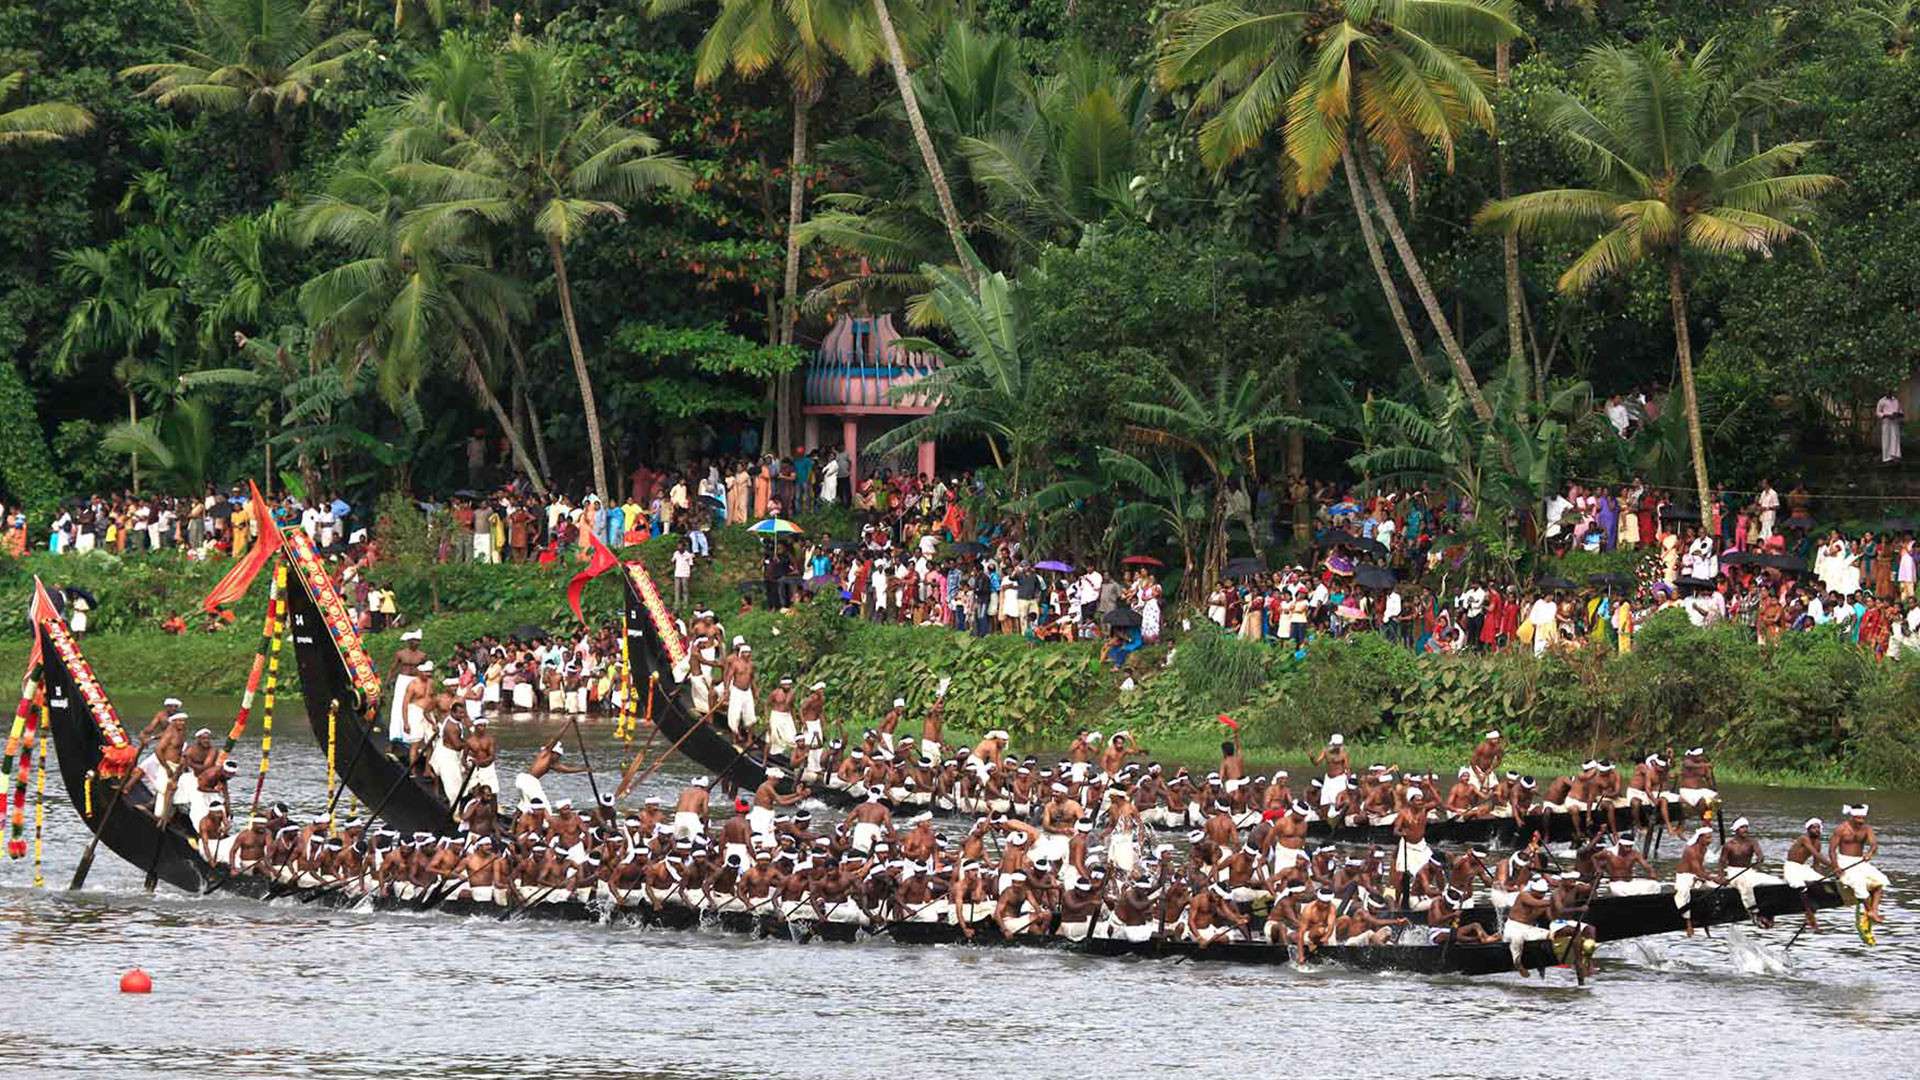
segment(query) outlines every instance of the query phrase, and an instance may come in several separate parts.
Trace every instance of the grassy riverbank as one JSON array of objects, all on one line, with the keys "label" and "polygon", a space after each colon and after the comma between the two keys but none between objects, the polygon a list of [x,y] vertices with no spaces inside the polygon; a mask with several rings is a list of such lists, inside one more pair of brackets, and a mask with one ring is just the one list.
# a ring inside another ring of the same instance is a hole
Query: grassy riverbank
[{"label": "grassy riverbank", "polygon": [[[840,618],[824,602],[781,614],[740,610],[739,582],[758,578],[759,541],[737,532],[717,536],[716,559],[695,578],[694,600],[721,611],[731,631],[751,638],[765,676],[828,681],[835,710],[856,731],[901,695],[921,710],[941,678],[951,678],[948,712],[955,733],[1007,726],[1027,745],[1057,746],[1077,728],[1133,729],[1164,759],[1203,763],[1217,758],[1220,712],[1238,719],[1249,756],[1263,767],[1298,765],[1335,730],[1371,759],[1412,767],[1453,768],[1486,727],[1508,733],[1516,766],[1547,774],[1595,753],[1630,761],[1653,749],[1711,746],[1729,782],[1911,786],[1920,782],[1920,662],[1878,663],[1847,643],[1822,634],[1796,634],[1766,650],[1737,628],[1696,631],[1675,613],[1648,621],[1631,655],[1421,657],[1369,635],[1315,641],[1298,654],[1197,629],[1132,657],[1130,691],[1092,645],[1036,645],[1014,637],[973,638],[940,629],[878,625]],[[100,598],[86,647],[108,685],[124,692],[233,693],[244,681],[264,603],[264,584],[241,607],[238,625],[216,634],[163,635],[158,622],[173,611],[189,612],[224,568],[169,558],[93,556],[0,561],[0,619],[21,627],[32,575],[85,585]],[[440,566],[398,558],[375,576],[394,585],[409,624],[423,628],[429,653],[442,656],[456,642],[527,623],[558,628],[570,621],[563,592],[573,566]],[[618,585],[610,576],[591,585],[584,601],[590,615],[609,618],[618,608]],[[398,645],[397,630],[371,637],[369,651],[382,665]],[[642,548],[641,556],[662,573],[672,544],[664,539]],[[17,632],[0,638],[0,646],[24,662],[28,642]],[[815,519],[808,527],[848,535],[847,522]]]}]

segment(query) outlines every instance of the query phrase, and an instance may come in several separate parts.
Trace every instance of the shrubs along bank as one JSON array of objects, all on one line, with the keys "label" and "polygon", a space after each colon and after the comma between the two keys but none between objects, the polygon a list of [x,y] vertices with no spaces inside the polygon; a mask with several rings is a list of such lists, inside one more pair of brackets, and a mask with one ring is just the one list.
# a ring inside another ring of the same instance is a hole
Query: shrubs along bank
[{"label": "shrubs along bank", "polygon": [[[1358,743],[1432,750],[1442,759],[1497,727],[1520,749],[1559,760],[1603,753],[1625,760],[1650,750],[1704,744],[1751,773],[1809,780],[1920,784],[1920,661],[1878,661],[1837,636],[1812,631],[1763,647],[1741,626],[1694,629],[1679,612],[1660,613],[1642,625],[1629,656],[1588,649],[1538,658],[1514,653],[1420,656],[1371,634],[1315,639],[1299,652],[1233,638],[1204,625],[1134,654],[1125,675],[1110,670],[1093,644],[1035,644],[1013,636],[975,638],[940,628],[873,624],[840,616],[828,599],[781,613],[741,612],[737,583],[757,576],[758,541],[722,534],[713,564],[703,564],[695,580],[694,601],[722,612],[730,630],[752,639],[763,677],[828,681],[835,714],[853,729],[881,715],[897,695],[923,709],[941,678],[951,678],[947,716],[957,731],[1007,727],[1036,742],[1057,744],[1079,727],[1126,728],[1204,760],[1219,731],[1216,715],[1233,714],[1253,755],[1271,760],[1299,754],[1337,730]],[[25,662],[25,610],[33,576],[85,588],[97,597],[87,647],[110,686],[125,691],[220,693],[240,691],[265,605],[264,581],[240,606],[234,627],[206,634],[191,613],[225,568],[162,555],[126,558],[97,554],[0,561],[0,642]],[[393,586],[405,627],[421,627],[430,655],[443,655],[456,643],[527,624],[559,629],[572,620],[562,593],[574,565],[442,565],[402,557],[382,564],[373,579]],[[612,617],[620,600],[611,575],[590,585],[584,603],[591,617]],[[643,557],[662,576],[673,544],[670,537],[644,546]],[[398,645],[398,629],[368,638],[376,663],[384,664]],[[162,634],[159,622],[178,611],[196,628],[183,635]]]}]

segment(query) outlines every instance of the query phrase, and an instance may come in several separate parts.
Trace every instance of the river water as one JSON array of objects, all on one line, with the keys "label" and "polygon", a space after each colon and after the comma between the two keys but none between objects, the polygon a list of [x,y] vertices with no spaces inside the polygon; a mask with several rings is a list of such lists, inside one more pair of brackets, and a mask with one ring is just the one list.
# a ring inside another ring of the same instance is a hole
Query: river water
[{"label": "river water", "polygon": [[[1883,868],[1895,881],[1878,947],[1861,945],[1845,912],[1822,913],[1826,931],[1782,949],[1792,929],[1715,931],[1713,939],[1656,938],[1605,947],[1598,977],[1578,988],[1570,972],[1469,979],[1079,957],[1047,951],[757,942],[724,934],[310,910],[295,903],[142,893],[141,874],[102,848],[83,893],[63,891],[86,838],[55,773],[48,779],[45,889],[32,889],[28,863],[0,862],[0,917],[7,961],[0,989],[0,1077],[524,1077],[821,1078],[986,1076],[1439,1077],[1756,1077],[1815,1071],[1854,1078],[1913,1076],[1912,1041],[1920,1032],[1920,951],[1911,946],[1920,868],[1920,797],[1872,792]],[[267,794],[310,814],[324,808],[324,761],[291,694],[277,728]],[[1858,792],[1751,789],[1726,792],[1776,860],[1808,815],[1832,819]],[[525,763],[551,724],[500,724],[503,777]],[[600,722],[587,735],[601,777],[618,770],[621,750]],[[634,794],[671,797],[696,770],[676,760]],[[150,997],[118,994],[119,974],[137,964],[154,976]],[[232,701],[188,702],[205,725],[223,731]],[[587,803],[585,776],[548,777],[549,792]],[[121,701],[129,721],[151,715],[154,700]],[[241,776],[252,777],[255,758],[243,745]]]}]

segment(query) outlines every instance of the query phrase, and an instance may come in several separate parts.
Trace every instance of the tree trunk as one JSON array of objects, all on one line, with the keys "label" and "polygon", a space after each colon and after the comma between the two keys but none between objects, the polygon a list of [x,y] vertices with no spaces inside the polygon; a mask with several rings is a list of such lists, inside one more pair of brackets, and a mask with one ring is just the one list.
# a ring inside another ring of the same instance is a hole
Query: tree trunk
[{"label": "tree trunk", "polygon": [[[1301,496],[1305,462],[1305,439],[1304,430],[1296,426],[1287,429],[1283,470],[1287,486],[1291,530],[1295,544],[1304,545],[1309,541],[1311,533],[1311,514],[1307,499]],[[1299,383],[1299,364],[1289,363],[1284,383],[1285,401],[1290,414],[1299,415],[1301,411],[1301,399]]]},{"label": "tree trunk", "polygon": [[1688,307],[1681,256],[1675,251],[1667,260],[1669,291],[1678,365],[1682,384],[1682,402],[1689,439],[1703,534],[1710,526],[1709,479],[1692,363],[1690,337],[1687,322]]},{"label": "tree trunk", "polygon": [[[783,346],[794,346],[799,304],[799,276],[801,255],[798,231],[804,220],[806,201],[806,171],[809,161],[809,118],[811,109],[820,96],[818,88],[803,89],[796,86],[793,97],[793,125],[789,175],[789,191],[786,254],[782,291],[782,306],[778,343]],[[796,372],[787,372],[779,376],[784,391],[780,405],[780,451],[785,452],[794,446],[794,420],[799,409]]]},{"label": "tree trunk", "polygon": [[1362,189],[1354,161],[1352,148],[1344,148],[1342,157],[1351,197],[1366,249],[1408,356],[1423,386],[1431,386],[1433,381],[1422,349],[1402,303],[1373,225],[1368,199]]},{"label": "tree trunk", "polygon": [[[1526,417],[1525,403],[1529,395],[1531,380],[1526,372],[1527,358],[1523,320],[1523,302],[1520,278],[1518,236],[1512,229],[1502,232],[1502,248],[1505,282],[1507,329],[1510,367],[1520,380],[1520,385],[1515,388],[1515,400],[1520,402],[1520,419],[1524,424]],[[1495,149],[1499,191],[1502,201],[1510,197],[1510,172],[1503,139],[1495,132]],[[1496,45],[1496,79],[1503,92],[1510,82],[1510,42],[1502,41]]]},{"label": "tree trunk", "polygon": [[509,351],[515,370],[516,391],[520,403],[525,410],[532,439],[542,478],[551,484],[555,477],[549,458],[541,420],[527,389],[530,383],[524,356],[518,343],[517,336],[509,329],[507,336]]},{"label": "tree trunk", "polygon": [[528,477],[537,492],[544,498],[547,494],[547,487],[534,464],[514,423],[488,384],[486,376],[470,353],[466,358],[466,376],[467,380],[507,437],[514,461]]},{"label": "tree trunk", "polygon": [[949,185],[934,148],[913,88],[903,52],[885,0],[873,0],[874,11],[886,46],[894,78],[912,131],[935,192],[959,265],[960,272],[971,287],[978,288],[977,275],[964,238],[959,218]]},{"label": "tree trunk", "polygon": [[[132,492],[136,497],[140,494],[140,473],[138,463],[138,453],[130,453],[130,465]],[[127,392],[127,399],[129,411],[129,421],[130,427],[137,427],[138,422],[137,399],[133,389],[129,386]]]},{"label": "tree trunk", "polygon": [[1387,192],[1371,159],[1364,135],[1357,132],[1353,141],[1357,144],[1351,151],[1357,159],[1376,207],[1424,309],[1433,323],[1454,374],[1476,415],[1483,422],[1491,421],[1492,413],[1434,291],[1405,235]]},{"label": "tree trunk", "polygon": [[603,506],[607,505],[609,494],[601,430],[591,378],[587,367],[574,313],[563,248],[558,239],[549,237],[548,247],[556,278],[557,292],[575,375],[581,395],[595,490]]}]

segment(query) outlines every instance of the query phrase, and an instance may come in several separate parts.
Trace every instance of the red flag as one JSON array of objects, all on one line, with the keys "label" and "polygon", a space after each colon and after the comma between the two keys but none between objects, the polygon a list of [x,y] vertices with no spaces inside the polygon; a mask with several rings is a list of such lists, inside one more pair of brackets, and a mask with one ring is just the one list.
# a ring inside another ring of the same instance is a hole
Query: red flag
[{"label": "red flag", "polygon": [[1223,713],[1217,716],[1218,721],[1229,728],[1238,731],[1238,723],[1228,715]]},{"label": "red flag", "polygon": [[34,594],[29,607],[29,622],[33,637],[28,668],[29,672],[39,665],[43,656],[41,626],[44,620],[51,618],[56,620],[60,618],[59,611],[37,574],[34,579]]},{"label": "red flag", "polygon": [[282,545],[283,538],[272,517],[271,510],[254,484],[249,480],[252,516],[258,536],[256,543],[243,560],[237,562],[202,602],[203,610],[209,614],[224,605],[234,603],[245,594],[253,580]]},{"label": "red flag", "polygon": [[599,575],[619,565],[620,561],[617,555],[611,550],[589,528],[587,535],[593,551],[587,567],[571,579],[567,592],[568,601],[573,611],[583,624],[587,623],[582,612],[580,601],[582,591],[588,582]]}]

